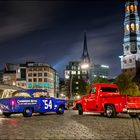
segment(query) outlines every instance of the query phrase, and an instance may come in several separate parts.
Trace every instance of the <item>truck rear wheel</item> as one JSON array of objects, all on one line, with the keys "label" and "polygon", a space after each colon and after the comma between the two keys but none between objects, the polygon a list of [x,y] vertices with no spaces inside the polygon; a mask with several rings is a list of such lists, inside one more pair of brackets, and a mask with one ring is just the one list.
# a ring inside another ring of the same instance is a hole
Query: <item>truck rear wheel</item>
[{"label": "truck rear wheel", "polygon": [[113,105],[107,105],[105,109],[106,116],[110,118],[116,117],[117,114],[115,109]]},{"label": "truck rear wheel", "polygon": [[31,117],[33,112],[32,108],[25,108],[23,112],[23,116],[26,117]]},{"label": "truck rear wheel", "polygon": [[140,113],[138,113],[137,116],[140,121]]},{"label": "truck rear wheel", "polygon": [[132,118],[136,118],[137,116],[137,114],[135,113],[129,113],[129,116]]},{"label": "truck rear wheel", "polygon": [[78,105],[77,110],[78,108],[78,113],[79,115],[83,115],[83,110],[81,105]]},{"label": "truck rear wheel", "polygon": [[6,117],[10,117],[11,113],[2,112],[4,113],[2,114]]}]

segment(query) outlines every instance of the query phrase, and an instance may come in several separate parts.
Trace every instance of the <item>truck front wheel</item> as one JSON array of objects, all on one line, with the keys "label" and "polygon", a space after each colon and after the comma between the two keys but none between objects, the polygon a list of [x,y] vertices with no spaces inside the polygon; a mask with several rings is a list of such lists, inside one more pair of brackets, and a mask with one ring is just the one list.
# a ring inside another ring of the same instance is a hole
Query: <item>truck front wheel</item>
[{"label": "truck front wheel", "polygon": [[110,118],[115,117],[116,117],[116,113],[117,114],[115,109],[113,105],[107,105],[105,109],[106,116]]},{"label": "truck front wheel", "polygon": [[23,116],[26,117],[31,117],[33,112],[32,108],[25,108],[23,112]]},{"label": "truck front wheel", "polygon": [[78,108],[78,113],[79,115],[83,115],[83,110],[81,105],[78,105],[77,110]]}]

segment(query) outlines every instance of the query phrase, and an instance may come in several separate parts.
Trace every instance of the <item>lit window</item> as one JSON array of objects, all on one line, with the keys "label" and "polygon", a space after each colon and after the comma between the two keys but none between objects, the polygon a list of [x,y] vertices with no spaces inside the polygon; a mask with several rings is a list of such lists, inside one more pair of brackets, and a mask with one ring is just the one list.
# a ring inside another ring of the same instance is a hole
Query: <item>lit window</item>
[{"label": "lit window", "polygon": [[76,71],[71,71],[71,74],[76,74]]},{"label": "lit window", "polygon": [[131,26],[131,31],[134,32],[135,28],[134,23],[132,23]]},{"label": "lit window", "polygon": [[136,24],[136,31],[139,31],[139,24]]},{"label": "lit window", "polygon": [[79,88],[80,87],[76,87],[77,91]]},{"label": "lit window", "polygon": [[80,74],[80,71],[78,71],[78,74]]},{"label": "lit window", "polygon": [[126,30],[129,31],[129,24],[126,25]]},{"label": "lit window", "polygon": [[137,6],[135,4],[135,11],[137,11]]},{"label": "lit window", "polygon": [[127,6],[126,9],[127,12],[129,12],[129,6]]},{"label": "lit window", "polygon": [[134,12],[134,6],[132,4],[130,7],[130,11],[133,12]]},{"label": "lit window", "polygon": [[78,80],[77,82],[76,80],[76,84],[79,84]]}]

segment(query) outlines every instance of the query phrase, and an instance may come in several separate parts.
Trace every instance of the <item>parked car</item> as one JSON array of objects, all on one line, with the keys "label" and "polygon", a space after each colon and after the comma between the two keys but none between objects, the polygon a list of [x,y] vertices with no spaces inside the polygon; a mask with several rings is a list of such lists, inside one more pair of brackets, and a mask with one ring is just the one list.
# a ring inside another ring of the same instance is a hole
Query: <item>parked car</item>
[{"label": "parked car", "polygon": [[52,97],[49,97],[48,93],[46,90],[32,89],[29,89],[25,90],[21,90],[13,92],[12,97],[0,99],[0,108],[2,111],[4,116],[8,117],[9,116],[12,114],[18,113],[22,113],[24,117],[31,117],[32,115],[32,113],[38,113],[43,114],[47,112],[55,112],[58,114],[62,114],[64,113],[65,105],[65,100],[60,99]]},{"label": "parked car", "polygon": [[101,84],[92,84],[91,87],[90,93],[81,97],[81,99],[77,100],[74,101],[74,108],[72,109],[77,109],[80,116],[81,114],[82,116],[83,112],[97,112],[103,114],[101,115],[105,114],[108,117],[117,117],[115,116],[119,113],[127,113],[132,117],[140,117],[140,96],[130,96],[120,95],[117,85],[113,84],[103,84],[99,83]]}]

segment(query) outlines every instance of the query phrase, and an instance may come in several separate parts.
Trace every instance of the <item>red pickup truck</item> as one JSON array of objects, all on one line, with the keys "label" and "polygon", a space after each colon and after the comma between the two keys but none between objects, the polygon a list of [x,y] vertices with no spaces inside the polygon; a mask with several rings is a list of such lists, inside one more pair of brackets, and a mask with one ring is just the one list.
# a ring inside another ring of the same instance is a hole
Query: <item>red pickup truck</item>
[{"label": "red pickup truck", "polygon": [[89,94],[82,96],[81,97],[79,100],[75,100],[74,103],[74,109],[77,109],[79,114],[79,115],[83,115],[83,112],[97,112],[102,114],[102,115],[106,114],[105,115],[110,118],[112,117],[116,117],[117,113],[130,113],[128,114],[132,117],[140,117],[140,96],[130,96],[120,95],[117,85],[113,84],[103,84],[99,83],[101,84],[95,84],[91,85],[91,89]]}]

